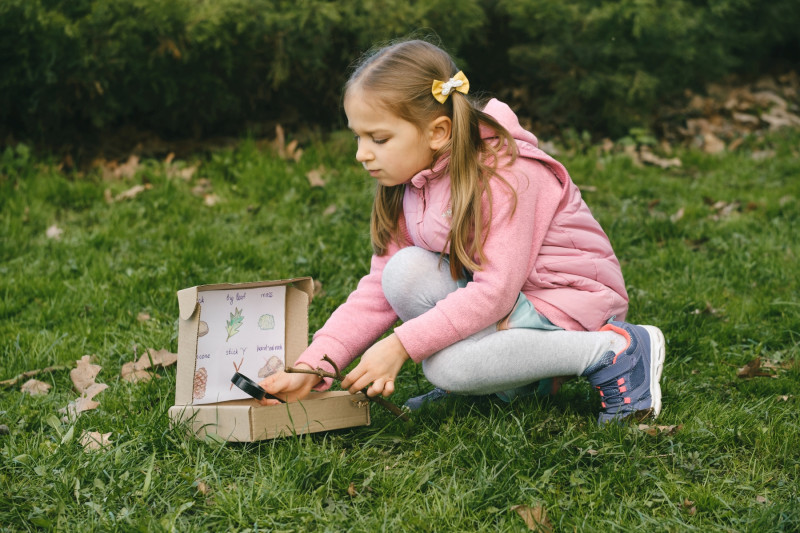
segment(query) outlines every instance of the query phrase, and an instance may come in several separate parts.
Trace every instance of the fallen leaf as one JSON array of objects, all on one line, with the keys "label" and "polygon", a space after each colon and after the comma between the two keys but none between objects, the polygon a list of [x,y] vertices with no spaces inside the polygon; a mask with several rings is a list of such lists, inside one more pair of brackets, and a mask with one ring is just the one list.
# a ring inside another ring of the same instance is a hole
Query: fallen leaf
[{"label": "fallen leaf", "polygon": [[195,485],[197,489],[197,491],[204,495],[207,495],[210,491],[210,487],[203,481],[198,479],[197,481],[196,479]]},{"label": "fallen leaf", "polygon": [[166,165],[170,165],[174,159],[175,157],[175,153],[173,152],[171,152],[166,156],[164,161]]},{"label": "fallen leaf", "polygon": [[146,382],[152,379],[153,375],[152,373],[146,370],[136,368],[136,362],[129,362],[122,365],[120,374],[123,380],[131,383]]},{"label": "fallen leaf", "polygon": [[152,188],[152,185],[148,183],[143,185],[142,184],[136,185],[125,191],[116,195],[113,200],[113,202],[116,202],[133,199],[141,193]]},{"label": "fallen leaf", "polygon": [[204,196],[204,204],[207,206],[212,207],[218,203],[219,203],[220,199],[220,197],[214,193],[212,193]]},{"label": "fallen leaf", "polygon": [[333,214],[337,211],[337,207],[335,204],[331,204],[324,210],[323,215],[328,216],[332,215]]},{"label": "fallen leaf", "polygon": [[358,493],[356,491],[354,482],[350,482],[350,483],[347,490],[348,495],[352,498],[356,497]]},{"label": "fallen leaf", "polygon": [[115,177],[120,178],[129,178],[134,176],[138,170],[140,158],[135,155],[130,155],[127,161],[116,168],[114,172]]},{"label": "fallen leaf", "polygon": [[682,219],[686,210],[682,206],[677,212],[670,216],[670,218],[671,222],[675,223]]},{"label": "fallen leaf", "polygon": [[704,134],[703,135],[703,150],[707,153],[712,154],[716,154],[721,152],[725,150],[725,143],[715,135],[709,132]]},{"label": "fallen leaf", "polygon": [[139,168],[139,157],[135,155],[130,155],[126,162],[121,164],[116,161],[107,161],[102,158],[95,160],[94,164],[102,167],[103,179],[120,179],[134,177]]},{"label": "fallen leaf", "polygon": [[326,172],[326,168],[323,165],[306,173],[306,176],[309,182],[312,187],[324,187],[326,183],[322,175]]},{"label": "fallen leaf", "polygon": [[64,408],[59,409],[59,413],[66,415],[61,420],[65,422],[76,419],[83,412],[96,409],[101,404],[93,399],[97,394],[108,388],[108,384],[94,383],[78,398],[70,403]]},{"label": "fallen leaf", "polygon": [[756,502],[763,504],[768,502],[767,498],[761,495],[757,495],[759,496],[756,496]]},{"label": "fallen leaf", "polygon": [[750,379],[756,377],[767,377],[771,375],[769,372],[763,372],[761,369],[761,357],[756,357],[756,358],[747,363],[746,365],[738,369],[737,373],[737,377],[745,379]]},{"label": "fallen leaf", "polygon": [[46,233],[47,238],[56,240],[60,240],[61,236],[64,231],[55,224],[54,224],[47,228]]},{"label": "fallen leaf", "polygon": [[644,163],[653,165],[665,169],[676,167],[681,167],[682,163],[680,159],[676,157],[667,159],[668,158],[662,158],[654,154],[646,147],[642,147],[639,152],[640,160]]},{"label": "fallen leaf", "polygon": [[212,184],[210,179],[206,178],[202,178],[197,181],[196,185],[192,189],[192,194],[199,197],[202,197],[210,193],[212,189]]},{"label": "fallen leaf", "polygon": [[652,426],[645,424],[639,424],[637,429],[651,436],[655,436],[661,434],[669,435],[673,435],[682,429],[683,425],[664,425]]},{"label": "fallen leaf", "polygon": [[85,451],[95,451],[111,445],[110,436],[111,432],[101,434],[101,433],[94,431],[90,432],[84,431],[81,436],[79,441]]},{"label": "fallen leaf", "polygon": [[102,367],[92,363],[92,355],[84,355],[81,359],[76,362],[76,367],[70,371],[70,377],[78,393],[85,393],[91,386],[95,384],[95,378]]},{"label": "fallen leaf", "polygon": [[32,396],[47,395],[52,385],[35,379],[30,379],[24,383],[21,387],[21,391],[28,394]]},{"label": "fallen leaf", "polygon": [[516,505],[511,507],[511,509],[519,514],[530,530],[545,533],[552,533],[553,531],[552,525],[548,519],[546,509],[542,506],[531,507],[524,505]]},{"label": "fallen leaf", "polygon": [[144,322],[148,321],[152,318],[151,317],[148,313],[144,312],[140,312],[137,316],[137,320],[140,322]]},{"label": "fallen leaf", "polygon": [[697,511],[696,506],[695,506],[693,501],[686,499],[684,499],[683,506],[683,508],[688,510],[688,514],[691,516],[695,515]]},{"label": "fallen leaf", "polygon": [[149,348],[141,355],[137,361],[123,364],[120,374],[124,380],[133,383],[149,381],[155,375],[146,369],[158,366],[164,367],[172,365],[177,362],[177,354],[172,353],[165,349],[157,350]]},{"label": "fallen leaf", "polygon": [[314,279],[316,280],[313,280],[313,294],[315,297],[319,295],[323,292],[323,287],[322,283],[318,280]]},{"label": "fallen leaf", "polygon": [[790,395],[782,395],[781,394],[780,399],[785,402],[789,400],[792,396]]},{"label": "fallen leaf", "polygon": [[599,452],[596,450],[592,449],[588,449],[587,451],[586,449],[586,453],[591,456],[595,456],[598,455]]},{"label": "fallen leaf", "polygon": [[146,353],[142,355],[137,363],[137,367],[143,369],[148,368],[151,366],[158,366],[165,367],[170,366],[176,363],[178,358],[177,354],[164,349],[156,350],[151,348],[147,348]]}]

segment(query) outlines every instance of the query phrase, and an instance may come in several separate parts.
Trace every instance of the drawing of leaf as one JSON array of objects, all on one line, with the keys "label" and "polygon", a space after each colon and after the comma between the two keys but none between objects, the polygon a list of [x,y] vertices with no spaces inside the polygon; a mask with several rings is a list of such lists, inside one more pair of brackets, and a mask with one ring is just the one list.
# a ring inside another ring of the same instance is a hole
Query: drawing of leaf
[{"label": "drawing of leaf", "polygon": [[238,333],[241,326],[243,322],[242,310],[235,308],[235,313],[230,313],[230,320],[226,322],[228,335],[226,341],[230,339],[234,335]]}]

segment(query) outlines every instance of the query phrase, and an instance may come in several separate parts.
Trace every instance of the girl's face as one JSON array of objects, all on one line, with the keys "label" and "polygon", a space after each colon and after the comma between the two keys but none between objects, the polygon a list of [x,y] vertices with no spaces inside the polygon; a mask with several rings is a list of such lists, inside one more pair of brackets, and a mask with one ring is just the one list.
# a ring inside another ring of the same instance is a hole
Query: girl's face
[{"label": "girl's face", "polygon": [[[394,186],[408,182],[415,174],[431,166],[434,153],[450,138],[449,118],[440,117],[432,122],[430,126],[421,131],[412,123],[398,117],[382,107],[370,104],[369,93],[354,87],[345,95],[344,106],[348,121],[348,127],[354,132],[357,143],[356,158],[377,182],[385,186]],[[441,127],[442,121],[446,121],[446,133]],[[440,140],[446,134],[446,140]]]}]

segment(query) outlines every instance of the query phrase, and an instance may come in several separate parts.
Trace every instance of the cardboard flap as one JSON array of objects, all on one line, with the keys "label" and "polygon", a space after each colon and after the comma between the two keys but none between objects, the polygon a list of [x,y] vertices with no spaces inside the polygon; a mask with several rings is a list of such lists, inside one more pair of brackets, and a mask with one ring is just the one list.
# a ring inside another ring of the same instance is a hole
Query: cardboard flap
[{"label": "cardboard flap", "polygon": [[189,320],[195,313],[198,307],[197,298],[197,287],[192,287],[178,291],[177,294],[179,305],[179,315],[182,320]]}]

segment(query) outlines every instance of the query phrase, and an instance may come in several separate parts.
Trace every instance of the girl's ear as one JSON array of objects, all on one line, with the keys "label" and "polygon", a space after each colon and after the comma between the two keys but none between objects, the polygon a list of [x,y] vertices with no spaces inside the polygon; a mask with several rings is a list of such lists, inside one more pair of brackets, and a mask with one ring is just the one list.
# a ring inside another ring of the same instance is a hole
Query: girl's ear
[{"label": "girl's ear", "polygon": [[452,129],[452,122],[450,118],[446,116],[440,116],[435,119],[429,124],[428,131],[430,139],[429,145],[432,150],[436,151],[442,148],[450,141]]}]

